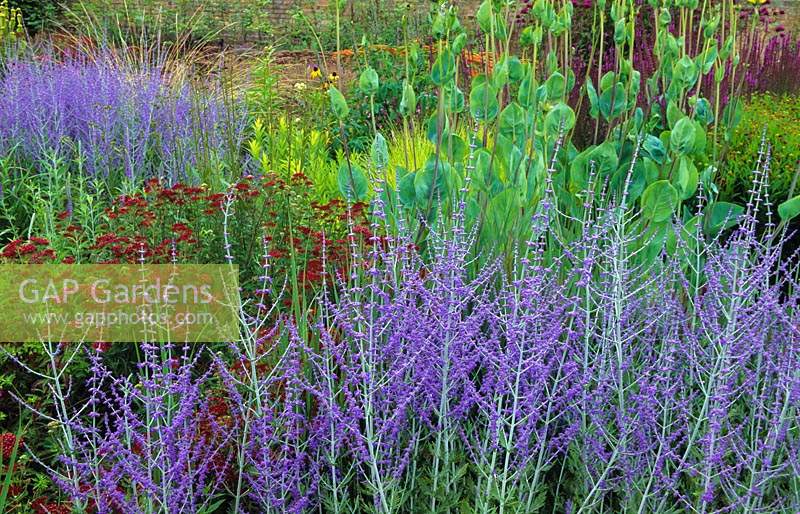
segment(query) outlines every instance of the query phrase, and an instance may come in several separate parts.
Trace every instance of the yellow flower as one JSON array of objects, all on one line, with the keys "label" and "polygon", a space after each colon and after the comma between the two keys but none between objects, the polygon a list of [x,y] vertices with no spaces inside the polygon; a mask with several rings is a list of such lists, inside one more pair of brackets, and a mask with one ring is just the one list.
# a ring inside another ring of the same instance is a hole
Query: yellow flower
[{"label": "yellow flower", "polygon": [[337,73],[335,71],[331,73],[330,73],[328,77],[328,81],[332,84],[334,84],[338,81],[339,77]]},{"label": "yellow flower", "polygon": [[310,77],[312,79],[318,79],[322,77],[322,72],[319,66],[315,65],[311,68]]},{"label": "yellow flower", "polygon": [[757,6],[765,4],[768,1],[766,0],[747,0],[749,4],[754,5],[752,6]]}]

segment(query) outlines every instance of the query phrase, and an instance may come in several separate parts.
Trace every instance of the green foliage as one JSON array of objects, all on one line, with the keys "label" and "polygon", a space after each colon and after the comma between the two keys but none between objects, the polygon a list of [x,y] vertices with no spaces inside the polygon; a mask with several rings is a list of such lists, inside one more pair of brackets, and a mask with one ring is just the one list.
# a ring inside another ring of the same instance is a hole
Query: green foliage
[{"label": "green foliage", "polygon": [[674,126],[670,134],[670,148],[679,154],[684,155],[689,154],[694,149],[695,133],[695,129],[692,120],[687,117],[683,117]]},{"label": "green foliage", "polygon": [[286,108],[285,95],[282,95],[278,88],[279,80],[279,75],[274,63],[274,48],[267,48],[262,56],[258,57],[250,69],[252,84],[245,92],[245,97],[249,113],[254,116],[266,119],[271,119]]},{"label": "green foliage", "polygon": [[470,111],[472,115],[477,121],[484,122],[490,122],[496,117],[499,110],[499,104],[497,98],[497,91],[484,78],[481,81],[479,76],[473,82],[473,86],[470,95]]},{"label": "green foliage", "polygon": [[365,200],[369,191],[369,183],[367,177],[363,171],[357,164],[346,162],[340,165],[337,176],[337,180],[340,191],[347,201],[354,202]]},{"label": "green foliage", "polygon": [[61,7],[64,3],[57,0],[8,0],[8,5],[12,8],[16,8],[20,10],[24,19],[25,25],[25,29],[31,33],[35,33],[51,27],[56,20],[61,11]]},{"label": "green foliage", "polygon": [[[431,29],[431,4],[418,0],[407,2],[396,2],[389,0],[352,0],[346,4],[342,4],[339,14],[339,42],[346,47],[354,47],[365,39],[374,44],[389,45],[401,45],[406,36],[412,40],[422,39]],[[289,49],[305,49],[317,47],[317,37],[325,49],[337,49],[336,2],[328,2],[323,6],[313,0],[301,0],[294,3],[289,19],[274,25],[266,36],[269,40]]]},{"label": "green foliage", "polygon": [[[14,476],[14,471],[16,467],[18,454],[20,450],[20,442],[22,435],[22,421],[20,418],[18,430],[14,436],[14,441],[11,450],[7,452],[6,448],[0,449],[0,512],[7,512],[7,506],[9,502],[9,492]],[[3,457],[4,452],[10,453],[7,461]]]},{"label": "green foliage", "polygon": [[369,95],[373,95],[377,93],[379,88],[379,77],[376,71],[372,68],[368,66],[362,73],[359,79],[359,86],[362,91]]},{"label": "green foliage", "polygon": [[334,87],[329,87],[328,94],[331,102],[331,106],[334,113],[339,122],[343,122],[347,117],[349,113],[349,109],[346,100],[340,91]]},{"label": "green foliage", "polygon": [[[553,226],[546,251],[565,247],[596,225],[595,212],[610,216],[603,221],[618,240],[619,261],[638,271],[642,260],[656,262],[665,250],[683,258],[688,280],[700,284],[698,230],[714,236],[738,224],[744,207],[717,197],[713,173],[716,153],[742,112],[735,100],[721,116],[713,102],[692,95],[699,78],[729,64],[711,45],[713,32],[706,35],[707,50],[691,55],[667,29],[660,29],[664,47],[655,48],[660,74],[647,91],[640,91],[638,72],[623,57],[603,76],[579,82],[592,116],[603,128],[592,145],[579,149],[572,138],[577,118],[568,98],[576,81],[568,52],[572,9],[537,0],[532,25],[523,30],[524,58],[507,55],[511,45],[507,5],[485,0],[475,17],[483,39],[498,62],[466,77],[461,71],[467,36],[451,8],[442,8],[431,24],[439,52],[426,57],[417,44],[408,44],[404,64],[393,54],[365,49],[364,70],[353,83],[326,88],[302,83],[290,93],[279,91],[279,77],[268,54],[255,65],[254,84],[245,94],[252,121],[243,159],[252,175],[232,184],[189,187],[159,183],[134,184],[111,204],[85,179],[71,175],[66,164],[57,162],[46,172],[47,186],[37,185],[0,158],[1,204],[8,234],[42,233],[48,237],[56,259],[72,258],[79,262],[111,262],[137,259],[139,245],[145,243],[151,260],[175,260],[215,263],[230,236],[232,259],[242,267],[243,292],[252,291],[262,270],[261,243],[269,241],[272,270],[291,287],[294,305],[320,292],[324,247],[330,269],[345,270],[350,233],[371,236],[366,208],[380,181],[389,226],[402,220],[424,250],[429,227],[448,230],[454,222],[478,239],[479,260],[516,257],[514,251],[536,241],[536,223],[544,219]],[[590,498],[586,480],[570,480],[585,465],[568,442],[563,467],[548,471],[533,488],[509,471],[471,462],[468,453],[458,451],[460,436],[453,430],[440,430],[444,451],[432,454],[426,440],[413,448],[417,485],[390,481],[390,505],[396,511],[422,497],[411,511],[472,512],[473,491],[487,492],[474,497],[477,512],[551,510],[551,476],[565,498]],[[626,2],[599,6],[611,21],[598,29],[622,56],[635,42]],[[778,215],[786,221],[800,215],[800,195],[777,206]],[[375,489],[356,490],[353,511],[371,510]],[[497,437],[498,455],[516,450],[507,434]],[[65,205],[68,190],[76,201],[72,211],[59,216],[52,207]],[[590,262],[592,256],[563,253],[559,262]],[[325,44],[333,38],[326,25],[315,27]],[[708,203],[696,205],[696,194],[702,183]],[[353,24],[344,28],[345,41],[361,28]],[[654,107],[665,99],[666,110],[636,107],[643,104]],[[737,131],[727,162],[736,156]],[[787,132],[795,124],[775,125]],[[299,327],[308,321],[296,315]],[[748,167],[758,158],[749,154]]]},{"label": "green foliage", "polygon": [[[419,45],[410,45],[408,55],[409,74],[403,67],[402,57],[382,49],[366,49],[367,66],[356,81],[345,92],[350,110],[348,117],[344,124],[349,147],[353,151],[363,153],[369,152],[374,139],[373,123],[378,130],[386,130],[401,124],[403,116],[416,116],[418,107],[422,112],[428,112],[436,102],[436,98],[430,93],[431,83],[427,70],[427,63]],[[342,142],[338,139],[334,139],[333,150],[342,149]]]},{"label": "green foliage", "polygon": [[265,34],[271,29],[270,12],[271,0],[245,0],[241,1],[221,0],[184,0],[176,2],[166,2],[159,0],[129,0],[122,2],[111,0],[80,0],[74,11],[79,16],[86,14],[102,26],[113,28],[120,27],[134,34],[144,33],[150,36],[158,35],[162,38],[174,40],[187,35],[191,38],[199,40],[222,39],[244,40],[255,34]]},{"label": "green foliage", "polygon": [[265,119],[257,118],[252,125],[252,136],[248,144],[248,152],[262,174],[280,170],[285,173],[304,173],[315,185],[306,193],[311,200],[320,203],[326,203],[338,195],[337,175],[339,164],[344,159],[339,154],[331,158],[330,151],[332,140],[328,132],[290,118],[283,116],[277,119]]},{"label": "green foliage", "polygon": [[706,225],[705,230],[710,234],[715,235],[719,232],[735,225],[745,209],[742,206],[722,201],[716,201],[709,207],[710,214],[706,219]]},{"label": "green foliage", "polygon": [[800,194],[782,203],[778,207],[778,211],[779,215],[782,220],[787,221],[791,220],[799,215],[800,215]]},{"label": "green foliage", "polygon": [[[745,105],[741,122],[735,131],[718,181],[721,198],[731,201],[743,202],[746,198],[752,178],[754,167],[759,159],[759,151],[763,134],[770,147],[771,161],[769,183],[770,198],[777,204],[788,199],[789,191],[800,161],[800,97],[764,94],[752,97]],[[800,183],[794,188],[797,195]]]},{"label": "green foliage", "polygon": [[[582,91],[588,98],[590,116],[604,127],[605,137],[582,151],[574,145],[571,136],[577,116],[566,100],[576,81],[571,58],[561,52],[573,14],[570,8],[557,9],[543,0],[532,7],[533,25],[522,31],[528,63],[506,52],[511,47],[503,5],[487,0],[477,9],[476,20],[490,53],[498,57],[494,67],[472,70],[467,96],[459,90],[468,82],[461,74],[465,31],[455,17],[455,8],[441,8],[434,21],[435,54],[430,56],[425,85],[435,90],[436,105],[430,111],[423,105],[420,114],[425,123],[414,122],[413,132],[421,132],[433,146],[423,155],[405,156],[403,173],[397,176],[397,195],[411,226],[438,213],[451,213],[456,206],[464,205],[466,227],[478,231],[482,248],[505,254],[530,235],[530,220],[548,194],[568,216],[564,238],[581,230],[573,223],[586,215],[586,195],[597,196],[608,185],[613,198],[625,200],[626,215],[646,223],[632,223],[629,229],[648,242],[647,259],[657,258],[670,233],[669,223],[682,223],[693,216],[695,196],[701,183],[715,197],[713,166],[721,144],[741,117],[735,96],[722,114],[718,103],[699,96],[698,81],[713,72],[719,76],[736,63],[730,52],[718,52],[712,30],[697,50],[669,31],[667,22],[653,28],[659,33],[654,53],[657,63],[655,74],[642,89],[641,74],[626,57],[616,57],[615,65],[601,77],[587,77]],[[628,56],[635,43],[633,23],[637,16],[625,2],[614,2],[609,13],[612,36],[597,51],[613,44],[617,56]],[[404,123],[401,148],[419,135],[410,132],[408,123],[416,120],[417,95],[411,82],[403,82],[399,111]],[[735,215],[738,205],[719,203],[704,211],[706,230],[714,232],[730,227],[739,217],[719,221],[726,204]],[[360,81],[362,95],[375,90],[372,66],[367,67]],[[660,98],[666,102],[666,113],[659,106]],[[361,197],[342,187],[347,196]],[[716,8],[703,16],[717,16]],[[538,36],[549,29],[549,39]],[[428,229],[419,227],[421,239]]]},{"label": "green foliage", "polygon": [[641,195],[642,213],[645,219],[658,223],[666,221],[671,217],[675,210],[678,200],[678,192],[666,179],[652,183]]}]

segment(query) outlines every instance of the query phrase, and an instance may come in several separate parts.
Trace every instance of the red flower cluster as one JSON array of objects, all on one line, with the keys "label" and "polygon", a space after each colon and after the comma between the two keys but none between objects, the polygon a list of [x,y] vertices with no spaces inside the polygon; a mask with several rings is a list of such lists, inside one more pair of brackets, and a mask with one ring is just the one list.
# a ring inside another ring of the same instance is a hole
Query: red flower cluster
[{"label": "red flower cluster", "polygon": [[23,239],[16,239],[12,241],[3,249],[1,254],[3,258],[12,260],[16,262],[24,263],[37,264],[51,262],[56,258],[55,253],[53,249],[49,248],[49,240],[37,236],[27,240]]},{"label": "red flower cluster", "polygon": [[[352,245],[370,244],[373,236],[367,224],[365,203],[347,204],[340,199],[317,203],[312,196],[313,182],[301,172],[288,176],[269,174],[261,177],[245,176],[225,192],[213,192],[207,187],[182,184],[168,185],[156,179],[147,181],[141,193],[118,196],[106,210],[106,223],[92,231],[84,230],[69,211],[57,216],[65,244],[58,244],[58,248],[72,248],[75,253],[64,257],[62,262],[123,263],[145,262],[153,264],[174,262],[213,263],[223,262],[229,249],[234,262],[240,266],[241,283],[246,293],[261,289],[255,278],[262,274],[259,241],[263,236],[268,242],[270,273],[276,281],[292,273],[302,289],[313,291],[328,277],[348,273]],[[15,240],[1,252],[4,258],[17,262],[52,262],[57,258],[46,239]],[[225,248],[226,235],[231,247]],[[227,233],[223,233],[227,214]],[[348,237],[352,225],[354,236]]]},{"label": "red flower cluster", "polygon": [[15,444],[16,444],[18,448],[22,446],[23,442],[22,438],[17,439],[17,435],[10,433],[4,433],[0,435],[0,455],[4,463],[8,463],[11,457]]}]

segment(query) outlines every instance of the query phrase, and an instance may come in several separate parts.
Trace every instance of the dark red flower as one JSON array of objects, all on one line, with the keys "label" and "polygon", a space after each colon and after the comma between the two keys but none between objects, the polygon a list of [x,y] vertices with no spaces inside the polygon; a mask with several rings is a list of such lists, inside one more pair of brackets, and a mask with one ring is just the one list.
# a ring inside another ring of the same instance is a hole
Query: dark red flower
[{"label": "dark red flower", "polygon": [[111,343],[107,342],[95,342],[92,344],[92,348],[99,353],[103,353],[107,351],[111,348]]},{"label": "dark red flower", "polygon": [[0,435],[0,456],[2,456],[3,461],[7,463],[10,459],[15,445],[16,444],[18,448],[23,444],[23,439],[21,438],[18,439],[16,435],[11,433],[4,433]]},{"label": "dark red flower", "polygon": [[30,506],[34,514],[72,514],[72,508],[65,504],[45,501],[47,500],[40,498],[33,501]]}]

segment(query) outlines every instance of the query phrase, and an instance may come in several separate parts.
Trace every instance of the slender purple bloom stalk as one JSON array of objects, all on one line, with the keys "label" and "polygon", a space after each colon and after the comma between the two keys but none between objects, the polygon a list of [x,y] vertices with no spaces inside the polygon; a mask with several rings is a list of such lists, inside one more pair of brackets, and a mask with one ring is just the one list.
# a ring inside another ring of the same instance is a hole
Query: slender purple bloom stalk
[{"label": "slender purple bloom stalk", "polygon": [[11,61],[0,81],[0,149],[4,154],[14,152],[21,160],[39,167],[54,157],[69,163],[81,158],[87,174],[100,178],[116,176],[129,178],[158,177],[171,181],[196,180],[201,155],[222,162],[239,148],[229,148],[226,134],[233,133],[236,143],[241,143],[245,119],[241,112],[231,113],[228,107],[211,92],[201,94],[185,82],[173,83],[164,68],[157,64],[136,67],[122,63],[109,54],[102,53],[92,58],[85,56],[61,61],[51,58]]},{"label": "slender purple bloom stalk", "polygon": [[197,512],[210,504],[217,493],[221,491],[229,469],[231,449],[229,420],[217,415],[205,388],[209,375],[193,376],[197,367],[188,347],[176,351],[169,345],[162,347],[150,344],[142,344],[143,357],[136,379],[114,377],[108,370],[99,351],[90,353],[92,377],[89,382],[90,396],[86,415],[71,422],[71,428],[75,436],[73,457],[64,457],[65,464],[73,466],[79,471],[78,485],[60,482],[72,498],[100,513],[123,512]]},{"label": "slender purple bloom stalk", "polygon": [[[755,174],[752,198],[736,229],[714,238],[676,226],[674,245],[638,233],[636,211],[600,183],[584,196],[585,214],[574,240],[565,240],[554,228],[562,215],[553,207],[550,177],[541,210],[533,219],[533,236],[509,270],[491,261],[475,270],[474,235],[457,224],[456,231],[433,227],[428,248],[421,251],[406,232],[396,236],[375,222],[369,247],[353,250],[351,268],[338,270],[302,320],[280,312],[281,290],[273,286],[265,250],[263,293],[242,315],[245,337],[212,360],[229,408],[229,419],[214,421],[206,393],[216,381],[195,360],[183,359],[171,368],[173,350],[147,347],[138,378],[115,379],[94,355],[90,416],[71,423],[75,451],[67,463],[78,471],[79,481],[60,484],[75,498],[104,505],[130,505],[131,513],[169,505],[170,513],[200,506],[227,484],[233,510],[248,512],[419,512],[458,504],[480,512],[533,512],[548,504],[572,513],[607,512],[793,512],[800,506],[800,371],[800,285],[792,271],[797,259],[780,260],[782,226],[771,225],[767,235],[757,233],[756,220],[773,209],[766,194],[770,153],[766,150]],[[696,212],[703,213],[707,201],[700,197]]]}]

